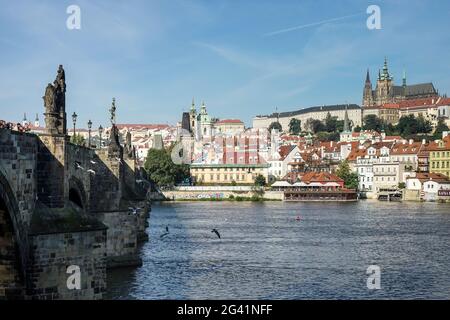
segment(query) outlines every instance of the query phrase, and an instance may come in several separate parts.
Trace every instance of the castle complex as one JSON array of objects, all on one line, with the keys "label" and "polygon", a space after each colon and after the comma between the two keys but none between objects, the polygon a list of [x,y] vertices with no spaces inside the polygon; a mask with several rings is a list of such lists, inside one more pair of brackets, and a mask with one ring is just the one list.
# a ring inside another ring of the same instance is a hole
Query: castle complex
[{"label": "castle complex", "polygon": [[384,65],[382,71],[379,69],[376,86],[374,90],[373,90],[368,69],[367,72],[364,88],[362,105],[365,107],[374,107],[383,105],[389,103],[397,103],[401,101],[425,98],[437,98],[440,96],[432,83],[424,83],[411,85],[407,85],[405,71],[403,74],[402,85],[398,86],[394,85],[394,79],[390,74],[388,68],[387,59],[385,59]]}]

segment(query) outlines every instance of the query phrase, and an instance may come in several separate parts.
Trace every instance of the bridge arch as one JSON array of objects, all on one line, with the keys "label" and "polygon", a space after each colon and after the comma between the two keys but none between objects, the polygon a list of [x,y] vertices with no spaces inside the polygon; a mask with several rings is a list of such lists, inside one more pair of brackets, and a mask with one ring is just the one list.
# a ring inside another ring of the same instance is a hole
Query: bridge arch
[{"label": "bridge arch", "polygon": [[69,179],[69,201],[70,201],[82,209],[86,211],[88,211],[87,204],[87,199],[85,189],[83,183],[77,178],[73,176]]},{"label": "bridge arch", "polygon": [[19,209],[13,192],[4,174],[0,170],[0,298],[17,298],[21,296],[21,290],[23,283],[24,275],[22,265],[22,259],[20,246],[21,242],[19,231]]}]

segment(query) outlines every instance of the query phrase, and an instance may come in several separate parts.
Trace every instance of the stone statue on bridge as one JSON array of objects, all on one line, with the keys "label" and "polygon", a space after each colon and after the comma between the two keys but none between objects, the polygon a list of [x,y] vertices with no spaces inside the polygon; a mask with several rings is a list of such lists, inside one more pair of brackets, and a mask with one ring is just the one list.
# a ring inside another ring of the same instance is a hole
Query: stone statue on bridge
[{"label": "stone statue on bridge", "polygon": [[52,84],[47,85],[43,99],[44,100],[46,129],[51,134],[57,134],[61,135],[66,134],[66,123],[65,100],[66,85],[65,80],[65,72],[61,64],[58,69],[56,78]]}]

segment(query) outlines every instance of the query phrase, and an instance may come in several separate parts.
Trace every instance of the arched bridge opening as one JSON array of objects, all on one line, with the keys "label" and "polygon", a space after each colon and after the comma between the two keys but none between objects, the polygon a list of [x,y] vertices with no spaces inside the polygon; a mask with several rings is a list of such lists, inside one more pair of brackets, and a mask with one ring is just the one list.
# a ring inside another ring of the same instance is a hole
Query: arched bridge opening
[{"label": "arched bridge opening", "polygon": [[74,188],[71,188],[69,191],[69,200],[80,208],[83,209],[84,209],[83,202],[80,194],[78,190]]},{"label": "arched bridge opening", "polygon": [[20,266],[20,258],[18,246],[15,237],[15,233],[11,217],[10,210],[7,205],[6,199],[0,194],[0,299],[10,299],[21,298],[22,292]]}]

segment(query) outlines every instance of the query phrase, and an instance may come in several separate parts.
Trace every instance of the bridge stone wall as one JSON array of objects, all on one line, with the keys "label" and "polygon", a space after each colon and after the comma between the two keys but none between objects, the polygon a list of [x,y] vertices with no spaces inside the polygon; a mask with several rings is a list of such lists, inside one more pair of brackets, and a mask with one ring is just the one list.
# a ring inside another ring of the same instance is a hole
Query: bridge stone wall
[{"label": "bridge stone wall", "polygon": [[21,235],[26,236],[27,230],[30,224],[36,201],[36,188],[37,184],[35,179],[36,167],[37,143],[35,135],[14,132],[4,129],[0,129],[0,175],[4,177],[7,185],[3,188],[9,188],[11,193],[8,195],[5,194],[5,198],[10,198],[11,204],[14,208],[13,222],[17,232]]},{"label": "bridge stone wall", "polygon": [[[27,272],[27,276],[29,285],[26,294],[33,299],[45,300],[56,299],[101,299],[106,290],[106,263],[105,259],[106,251],[106,228],[97,230],[91,230],[83,232],[72,232],[36,235],[33,235],[30,239],[33,260]],[[80,290],[69,290],[67,284],[68,278],[71,274],[67,274],[68,267],[72,265],[80,267]]]},{"label": "bridge stone wall", "polygon": [[28,264],[29,251],[28,240],[28,232],[36,202],[36,181],[35,177],[36,167],[37,142],[35,136],[27,134],[21,134],[4,129],[0,129],[0,202],[2,206],[0,210],[0,297],[14,298],[21,295],[24,282],[25,270]]},{"label": "bridge stone wall", "polygon": [[[103,297],[106,289],[106,268],[137,265],[142,263],[138,255],[138,242],[146,239],[145,230],[150,208],[150,204],[136,187],[135,160],[111,157],[106,150],[96,150],[71,144],[64,135],[35,135],[0,129],[0,200],[5,202],[5,210],[0,209],[0,248],[0,297],[15,298],[19,296],[32,299],[98,299]],[[66,282],[69,275],[65,272],[70,265],[80,266],[82,286],[81,290],[68,290]],[[77,195],[78,203],[71,198],[73,193]],[[129,207],[140,208],[136,214]],[[19,249],[15,250],[16,243]],[[7,218],[11,220],[8,225]]]},{"label": "bridge stone wall", "polygon": [[[4,128],[0,128],[0,299],[20,297],[32,299],[101,299],[106,289],[106,266],[112,267],[141,264],[138,254],[138,242],[146,239],[145,230],[151,204],[146,199],[144,190],[138,189],[136,181],[137,171],[135,155],[129,134],[125,147],[120,146],[118,128],[113,123],[108,148],[97,150],[71,144],[67,135],[65,102],[66,86],[64,69],[60,65],[55,81],[47,85],[44,98],[46,132],[37,136]],[[69,276],[66,272],[70,265],[79,266],[81,273],[82,289],[69,291],[66,281]],[[114,99],[111,111],[111,121],[115,121],[115,105]]]}]

